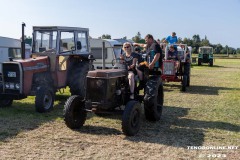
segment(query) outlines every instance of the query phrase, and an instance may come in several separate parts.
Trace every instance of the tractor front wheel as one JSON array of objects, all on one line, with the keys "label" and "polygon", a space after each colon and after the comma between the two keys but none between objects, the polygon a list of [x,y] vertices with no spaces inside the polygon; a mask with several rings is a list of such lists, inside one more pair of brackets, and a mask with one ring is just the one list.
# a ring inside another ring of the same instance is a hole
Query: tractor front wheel
[{"label": "tractor front wheel", "polygon": [[199,67],[202,63],[202,59],[198,58],[198,65]]},{"label": "tractor front wheel", "polygon": [[85,109],[85,101],[79,96],[76,95],[69,97],[66,102],[64,106],[64,119],[66,126],[72,129],[77,129],[82,127],[86,120],[87,114],[86,110]]},{"label": "tractor front wheel", "polygon": [[52,88],[47,86],[42,86],[38,87],[38,88],[36,92],[35,103],[35,108],[37,112],[41,113],[48,112],[53,109],[54,99],[55,95],[54,92]]},{"label": "tractor front wheel", "polygon": [[209,65],[210,66],[212,67],[213,65],[213,60],[211,59],[210,58]]},{"label": "tractor front wheel", "polygon": [[141,106],[139,102],[131,100],[127,103],[125,108],[124,111],[122,121],[122,130],[125,135],[129,136],[133,136],[138,133],[139,129],[140,131],[141,121]]}]

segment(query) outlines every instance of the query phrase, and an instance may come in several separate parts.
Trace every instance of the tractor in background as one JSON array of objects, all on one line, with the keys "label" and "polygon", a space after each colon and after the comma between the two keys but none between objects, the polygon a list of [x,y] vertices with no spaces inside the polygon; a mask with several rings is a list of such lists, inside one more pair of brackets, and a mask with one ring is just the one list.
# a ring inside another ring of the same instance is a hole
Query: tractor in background
[{"label": "tractor in background", "polygon": [[198,60],[198,66],[202,65],[202,63],[208,63],[209,66],[213,66],[213,47],[205,46],[201,47],[199,47]]},{"label": "tractor in background", "polygon": [[[170,82],[181,82],[181,91],[186,91],[186,87],[190,86],[190,81],[191,63],[191,47],[189,47],[185,44],[174,44],[177,46],[175,47],[177,50],[177,59],[179,60],[169,59],[168,56],[169,46],[166,46],[165,49],[165,56],[163,61],[162,70],[162,75],[161,77],[163,81]],[[177,67],[176,68],[177,62],[179,66]]]}]

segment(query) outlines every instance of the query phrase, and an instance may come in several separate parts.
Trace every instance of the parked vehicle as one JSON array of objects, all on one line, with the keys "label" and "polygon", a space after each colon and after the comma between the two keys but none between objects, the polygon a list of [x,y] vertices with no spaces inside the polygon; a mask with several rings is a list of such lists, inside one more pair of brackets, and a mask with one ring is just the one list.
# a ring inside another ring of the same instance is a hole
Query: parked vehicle
[{"label": "parked vehicle", "polygon": [[205,46],[201,47],[199,47],[198,60],[198,66],[202,65],[202,63],[208,63],[209,66],[213,66],[213,47]]},{"label": "parked vehicle", "polygon": [[75,129],[80,128],[84,125],[87,116],[87,112],[93,112],[99,115],[106,113],[110,113],[114,114],[117,111],[122,111],[122,130],[125,135],[132,136],[138,133],[140,129],[142,120],[141,116],[142,106],[144,106],[144,111],[146,119],[150,121],[156,121],[160,120],[162,114],[163,102],[164,98],[163,91],[163,86],[161,78],[159,75],[148,75],[148,69],[144,72],[146,84],[144,90],[144,95],[140,95],[137,91],[135,91],[134,100],[129,99],[130,93],[128,81],[128,73],[124,66],[119,67],[123,69],[113,69],[117,66],[120,66],[119,60],[115,60],[115,67],[111,69],[88,71],[87,80],[86,96],[83,101],[80,96],[76,95],[69,97],[65,104],[64,109],[64,120],[68,128]]},{"label": "parked vehicle", "polygon": [[[0,35],[0,75],[2,72],[2,67],[1,63],[4,62],[9,61],[9,58],[14,59],[21,59],[21,42],[20,40],[6,37],[1,37]],[[31,46],[27,44],[25,44],[25,53],[26,57],[28,57],[30,56],[30,52]]]},{"label": "parked vehicle", "polygon": [[[0,106],[10,106],[13,100],[17,100],[25,98],[30,95],[35,95],[35,107],[37,112],[47,112],[52,109],[55,97],[55,92],[60,89],[69,86],[72,95],[79,95],[79,97],[84,98],[85,96],[85,81],[87,73],[92,67],[92,58],[90,54],[89,39],[89,29],[85,28],[50,26],[33,26],[33,38],[31,58],[24,59],[23,53],[21,59],[16,60],[14,59],[8,62],[3,62],[2,66],[3,78],[1,82],[2,90],[0,94]],[[23,30],[22,37],[24,37],[24,28]],[[23,28],[25,24],[23,24]]]},{"label": "parked vehicle", "polygon": [[[177,45],[178,61],[174,60],[172,59],[168,59],[168,54],[169,46],[166,46],[165,49],[165,57],[163,61],[162,72],[162,76],[160,77],[164,80],[162,81],[171,82],[181,82],[181,91],[186,91],[186,87],[190,86],[190,81],[191,63],[191,47],[187,47],[187,45],[185,44],[174,44]],[[176,67],[177,63],[178,62],[179,64],[178,68]]]},{"label": "parked vehicle", "polygon": [[[95,69],[102,69],[103,65],[103,59],[102,55],[103,49],[104,47],[105,61],[105,68],[108,69],[112,68],[114,64],[113,65],[113,60],[119,58],[122,51],[121,48],[122,48],[122,44],[119,42],[115,40],[107,39],[99,39],[91,38],[90,41],[91,53],[95,59],[93,63]],[[103,47],[103,43],[104,41],[104,45]]]}]

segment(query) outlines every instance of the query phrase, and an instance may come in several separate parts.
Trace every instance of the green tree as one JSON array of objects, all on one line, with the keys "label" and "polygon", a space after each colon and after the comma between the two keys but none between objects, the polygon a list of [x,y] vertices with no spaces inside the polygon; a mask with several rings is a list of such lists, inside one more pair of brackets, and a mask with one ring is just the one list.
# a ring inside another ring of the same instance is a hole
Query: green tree
[{"label": "green tree", "polygon": [[201,43],[200,41],[200,46],[210,46],[210,44],[209,39],[208,41],[206,34],[204,39],[202,39]]},{"label": "green tree", "polygon": [[25,43],[30,45],[31,47],[32,41],[32,37],[28,36],[25,36],[24,39],[25,39]]},{"label": "green tree", "polygon": [[191,39],[189,38],[184,38],[182,43],[185,44],[189,45],[187,46],[192,46],[192,42],[193,43]]},{"label": "green tree", "polygon": [[134,42],[139,43],[140,42],[142,38],[141,39],[141,34],[142,33],[138,32],[137,33],[132,39]]},{"label": "green tree", "polygon": [[215,50],[216,53],[221,53],[221,51],[223,48],[221,44],[217,44]]},{"label": "green tree", "polygon": [[127,40],[127,36],[125,36],[121,39],[123,39]]},{"label": "green tree", "polygon": [[103,34],[101,37],[101,39],[111,39],[111,35],[107,34]]},{"label": "green tree", "polygon": [[198,53],[198,48],[199,50],[201,39],[200,41],[200,36],[198,35],[194,35],[192,39],[192,47],[196,49],[193,51],[196,51],[192,53]]},{"label": "green tree", "polygon": [[178,42],[176,43],[182,43],[183,41],[181,37],[178,37]]},{"label": "green tree", "polygon": [[229,47],[228,50],[229,54],[233,54],[237,51],[232,47]]},{"label": "green tree", "polygon": [[200,43],[201,42],[200,37],[199,35],[193,35],[192,39],[194,43]]},{"label": "green tree", "polygon": [[236,53],[239,54],[240,54],[240,48],[237,48]]}]

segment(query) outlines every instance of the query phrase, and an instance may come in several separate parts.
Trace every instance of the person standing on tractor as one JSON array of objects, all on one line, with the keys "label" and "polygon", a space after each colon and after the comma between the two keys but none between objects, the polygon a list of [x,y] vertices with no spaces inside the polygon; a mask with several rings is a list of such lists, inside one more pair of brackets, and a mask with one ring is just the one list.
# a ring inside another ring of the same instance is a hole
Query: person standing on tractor
[{"label": "person standing on tractor", "polygon": [[172,35],[167,37],[163,42],[166,43],[167,41],[169,45],[172,45],[177,43],[178,41],[178,39],[175,32],[172,32]]},{"label": "person standing on tractor", "polygon": [[[147,49],[146,50],[146,51],[148,59],[148,66],[151,72],[152,71],[158,71],[160,67],[161,69],[162,63],[162,51],[160,45],[156,42],[151,34],[147,34],[145,37],[145,40],[146,44],[134,43],[132,44],[135,46],[139,46]],[[138,91],[139,90],[143,89],[144,85],[143,76],[139,76],[140,82],[138,87]],[[138,70],[143,71],[144,67],[141,66],[141,64],[138,68]]]},{"label": "person standing on tractor", "polygon": [[176,46],[173,44],[177,44],[178,40],[178,39],[175,32],[172,32],[172,35],[169,36],[162,42],[166,43],[166,41],[169,45],[174,45],[175,51],[176,49],[177,51],[177,46]]},{"label": "person standing on tractor", "polygon": [[134,88],[135,84],[134,75],[137,73],[135,68],[138,57],[138,53],[137,55],[134,51],[133,53],[133,45],[132,47],[131,43],[127,42],[123,44],[123,48],[122,48],[124,52],[121,56],[120,54],[120,59],[126,60],[125,61],[125,62],[127,65],[128,72],[128,76],[130,91],[131,92],[130,99],[134,99]]}]

